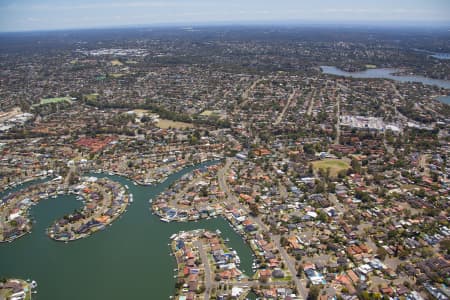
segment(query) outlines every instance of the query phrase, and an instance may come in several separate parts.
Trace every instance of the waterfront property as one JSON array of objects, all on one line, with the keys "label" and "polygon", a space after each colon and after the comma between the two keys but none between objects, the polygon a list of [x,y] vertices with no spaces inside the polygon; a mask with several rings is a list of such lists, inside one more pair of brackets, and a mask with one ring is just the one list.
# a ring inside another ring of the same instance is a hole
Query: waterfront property
[{"label": "waterfront property", "polygon": [[5,279],[0,282],[0,299],[11,300],[32,300],[32,289],[36,287],[37,285],[35,281],[30,282],[20,279],[15,279],[9,278],[11,279]]},{"label": "waterfront property", "polygon": [[[100,178],[105,178],[129,186],[129,193],[133,194],[133,205],[128,206],[126,213],[94,238],[82,239],[73,244],[56,243],[43,235],[47,226],[63,215],[81,208],[82,203],[73,196],[60,195],[39,201],[38,205],[31,207],[30,215],[37,220],[33,225],[33,232],[23,238],[12,243],[7,243],[0,246],[0,256],[12,258],[7,260],[0,260],[1,275],[18,274],[25,278],[29,276],[39,282],[39,298],[51,300],[77,300],[86,298],[85,291],[89,291],[89,299],[117,299],[139,298],[149,294],[155,299],[165,299],[174,294],[175,281],[173,270],[176,266],[167,249],[168,238],[175,233],[201,228],[214,232],[217,228],[222,232],[222,236],[228,240],[227,244],[239,253],[241,269],[250,275],[252,271],[252,251],[245,242],[223,218],[218,218],[196,222],[166,224],[148,212],[148,198],[155,198],[173,182],[183,175],[192,171],[195,167],[190,167],[170,176],[164,183],[148,187],[136,185],[131,181],[119,176],[112,176],[105,174],[94,174]],[[64,267],[72,271],[60,277],[57,264],[49,264],[48,261],[64,261]],[[127,289],[123,288],[123,274],[135,278],[127,283]],[[108,289],[103,287],[107,281]],[[77,288],[82,284],[84,289]]]},{"label": "waterfront property", "polygon": [[56,221],[48,230],[49,237],[55,240],[62,241],[69,241],[86,237],[95,232],[103,229],[109,224],[119,217],[125,210],[129,202],[129,196],[124,187],[117,183],[110,180],[104,179],[97,180],[95,177],[85,177],[80,184],[68,187],[66,187],[61,183],[59,178],[49,181],[32,185],[24,190],[10,194],[3,198],[1,203],[0,210],[1,221],[0,226],[0,241],[6,242],[10,242],[22,236],[31,231],[32,225],[28,212],[31,206],[36,204],[42,200],[51,197],[68,193],[78,195],[79,199],[84,201],[83,209],[75,211]]}]

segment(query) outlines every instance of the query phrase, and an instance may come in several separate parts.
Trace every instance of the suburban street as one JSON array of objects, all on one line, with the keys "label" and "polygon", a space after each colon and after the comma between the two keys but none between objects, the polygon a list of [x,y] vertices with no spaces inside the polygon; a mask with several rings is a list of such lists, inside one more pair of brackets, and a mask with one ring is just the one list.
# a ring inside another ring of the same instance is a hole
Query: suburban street
[{"label": "suburban street", "polygon": [[248,88],[242,93],[241,97],[243,101],[240,105],[240,106],[244,106],[248,102],[249,98],[249,94],[258,84],[264,80],[265,79],[262,78],[255,80],[252,85]]},{"label": "suburban street", "polygon": [[203,247],[203,243],[200,241],[196,241],[194,244],[199,250],[200,257],[204,265],[205,273],[205,300],[209,300],[210,298],[210,293],[213,286],[213,279],[211,275],[211,268],[209,264],[209,259],[208,261],[207,255]]},{"label": "suburban street", "polygon": [[282,120],[286,112],[291,105],[293,99],[297,96],[298,90],[294,90],[289,97],[287,103],[281,113],[277,118],[274,124],[274,125],[278,125]]},{"label": "suburban street", "polygon": [[306,299],[307,294],[306,287],[304,287],[300,281],[296,276],[297,272],[294,259],[289,256],[284,248],[280,245],[280,236],[273,236],[270,232],[269,228],[258,218],[252,217],[249,213],[248,209],[240,203],[236,196],[232,193],[226,181],[226,175],[228,171],[234,160],[233,158],[227,158],[224,167],[218,171],[218,179],[220,188],[227,194],[227,199],[240,207],[244,211],[245,211],[248,217],[254,222],[264,231],[269,233],[275,245],[283,259],[292,276],[292,279],[300,295],[299,294],[300,299]]}]

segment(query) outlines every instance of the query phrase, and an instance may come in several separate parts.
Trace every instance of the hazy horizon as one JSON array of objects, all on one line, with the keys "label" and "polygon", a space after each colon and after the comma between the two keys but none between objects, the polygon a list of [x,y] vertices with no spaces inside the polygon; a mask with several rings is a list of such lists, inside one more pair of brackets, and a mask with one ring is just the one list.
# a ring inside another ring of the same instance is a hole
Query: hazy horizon
[{"label": "hazy horizon", "polygon": [[109,1],[103,0],[80,0],[76,2],[56,0],[44,0],[40,1],[26,0],[8,0],[0,2],[0,32],[52,30],[149,26],[184,26],[264,24],[268,25],[287,24],[326,24],[392,26],[450,26],[450,1],[442,0],[430,0],[426,1],[410,0],[386,1],[388,0],[369,1],[345,0],[341,1],[323,0],[312,1],[284,0],[276,1],[248,0],[244,2],[236,0],[221,1],[205,0],[169,0],[165,1],[157,0],[142,1],[137,0],[132,2],[116,0]]}]

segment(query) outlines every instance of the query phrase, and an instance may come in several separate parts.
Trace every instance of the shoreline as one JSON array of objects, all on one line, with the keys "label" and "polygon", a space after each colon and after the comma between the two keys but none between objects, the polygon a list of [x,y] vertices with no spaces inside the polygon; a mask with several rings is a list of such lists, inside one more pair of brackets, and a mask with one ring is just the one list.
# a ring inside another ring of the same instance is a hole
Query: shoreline
[{"label": "shoreline", "polygon": [[[81,192],[75,192],[72,187],[67,187],[63,189],[58,189],[56,188],[51,192],[46,191],[44,195],[38,196],[41,191],[42,187],[41,185],[36,191],[30,191],[31,195],[27,194],[26,199],[33,198],[33,197],[38,199],[30,202],[23,211],[26,213],[18,215],[27,223],[26,228],[20,229],[18,233],[0,241],[0,243],[10,243],[32,232],[32,227],[29,211],[32,205],[37,205],[40,201],[62,195],[75,195],[82,198],[83,207],[82,211],[86,209],[86,196]],[[52,231],[54,227],[58,222],[57,220],[46,229],[46,235],[52,240],[60,242],[66,242],[78,240],[89,236],[96,232],[104,229],[124,213],[130,202],[130,194],[126,188],[120,184],[117,183],[122,194],[118,199],[122,199],[120,207],[107,221],[100,223],[102,224],[89,229],[88,233],[77,234],[73,237],[67,238],[57,238]],[[17,191],[19,199],[23,197],[23,193]],[[42,184],[49,184],[50,189],[52,187],[51,182],[47,181]],[[112,209],[113,206],[107,206],[108,210]],[[111,198],[111,204],[115,199],[116,198]],[[115,183],[115,182],[109,179],[108,180]],[[94,225],[100,224],[99,222]],[[24,200],[20,200],[21,203]],[[60,219],[64,219],[65,216]]]},{"label": "shoreline", "polygon": [[[124,178],[136,185],[147,187],[148,186],[153,186],[164,183],[170,176],[182,171],[184,169],[198,165],[200,168],[202,164],[210,162],[220,162],[220,160],[207,160],[197,164],[191,163],[185,165],[181,168],[176,168],[176,170],[165,177],[152,184],[143,184],[126,175],[119,172],[104,170],[99,171],[98,170],[88,170],[85,172],[83,177],[91,177],[87,174],[102,174],[106,176],[97,178],[107,178],[113,182],[118,184],[123,188],[126,195],[126,203],[115,216],[111,217],[109,221],[100,226],[89,234],[83,234],[73,238],[63,239],[65,238],[56,238],[51,236],[50,228],[56,224],[54,223],[47,228],[46,235],[51,239],[58,242],[65,242],[65,243],[86,238],[97,232],[105,229],[121,216],[122,216],[130,203],[130,199],[132,199],[132,194],[127,187],[108,177],[109,176],[119,176]],[[37,205],[42,200],[61,195],[74,195],[81,196],[83,199],[84,208],[86,200],[80,193],[74,192],[73,187],[66,187],[62,189],[57,188],[52,192],[46,192],[45,197],[39,196],[40,199],[27,207],[26,219],[29,220],[29,210],[32,205]],[[0,243],[10,243],[32,232],[32,226],[30,228],[21,232],[20,234],[0,241]],[[29,178],[16,185],[16,187],[22,184],[35,180],[41,179],[46,181],[38,183],[35,185],[52,183],[47,176],[42,178]],[[6,197],[10,196],[12,192],[11,192],[4,196]],[[16,193],[23,191],[20,188]],[[27,186],[23,189],[29,188]],[[35,186],[33,185],[29,187]]]}]

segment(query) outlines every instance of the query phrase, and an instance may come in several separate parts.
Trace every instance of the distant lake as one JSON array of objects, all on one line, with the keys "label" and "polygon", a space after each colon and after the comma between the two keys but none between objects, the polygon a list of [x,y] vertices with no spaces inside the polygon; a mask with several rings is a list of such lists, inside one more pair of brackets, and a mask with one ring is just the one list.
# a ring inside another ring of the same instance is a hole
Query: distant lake
[{"label": "distant lake", "polygon": [[418,82],[422,83],[426,85],[434,85],[443,88],[450,89],[450,81],[446,80],[442,80],[434,79],[422,76],[414,75],[393,75],[393,74],[401,71],[400,69],[392,68],[382,68],[368,69],[363,71],[357,72],[347,72],[340,69],[334,66],[321,66],[322,72],[326,74],[349,77],[358,78],[380,78],[389,79],[400,82]]},{"label": "distant lake", "polygon": [[420,49],[413,49],[414,51],[419,52],[426,53],[430,56],[434,58],[442,60],[446,60],[450,59],[450,53],[442,53],[434,52],[426,50]]},{"label": "distant lake", "polygon": [[450,96],[440,96],[442,97],[438,97],[435,99],[439,101],[450,105]]},{"label": "distant lake", "polygon": [[438,59],[447,60],[449,60],[450,58],[450,53],[436,53],[430,56],[436,58]]}]

